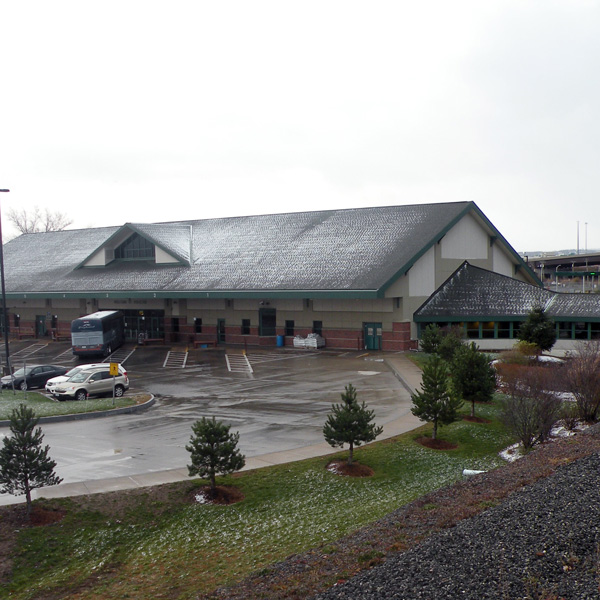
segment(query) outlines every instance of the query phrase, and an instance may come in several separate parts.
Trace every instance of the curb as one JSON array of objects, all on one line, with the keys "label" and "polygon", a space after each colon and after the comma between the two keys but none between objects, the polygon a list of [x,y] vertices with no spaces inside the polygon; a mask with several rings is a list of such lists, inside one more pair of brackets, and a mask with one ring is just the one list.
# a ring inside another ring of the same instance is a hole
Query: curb
[{"label": "curb", "polygon": [[415,391],[402,376],[395,367],[388,359],[384,358],[384,363],[390,370],[395,377],[402,385],[411,396]]},{"label": "curb", "polygon": [[[111,409],[85,413],[39,417],[38,424],[47,423],[73,421],[79,420],[99,418],[124,414],[131,414],[145,410],[153,406],[156,400],[153,394],[150,399],[144,403],[127,407]],[[0,422],[0,427],[9,426],[10,420],[4,420]]]}]

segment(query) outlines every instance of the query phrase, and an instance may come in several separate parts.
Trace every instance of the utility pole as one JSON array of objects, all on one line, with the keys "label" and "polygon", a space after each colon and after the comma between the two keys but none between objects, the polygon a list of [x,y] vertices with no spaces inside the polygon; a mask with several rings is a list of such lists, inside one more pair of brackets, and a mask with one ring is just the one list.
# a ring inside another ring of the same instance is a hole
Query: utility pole
[{"label": "utility pole", "polygon": [[[4,336],[6,360],[6,375],[11,375],[9,352],[8,329],[8,315],[6,297],[3,250],[2,232],[1,221],[1,209],[0,212],[0,276],[2,300],[2,308]],[[9,189],[0,189],[0,192],[9,192]]]}]

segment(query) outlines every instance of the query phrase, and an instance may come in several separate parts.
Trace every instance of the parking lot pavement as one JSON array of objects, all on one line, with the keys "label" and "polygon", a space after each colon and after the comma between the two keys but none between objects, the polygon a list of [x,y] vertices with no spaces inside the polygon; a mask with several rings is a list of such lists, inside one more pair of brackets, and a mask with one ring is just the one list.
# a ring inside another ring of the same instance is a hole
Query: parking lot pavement
[{"label": "parking lot pavement", "polygon": [[[416,387],[419,372],[411,373],[411,364],[405,364],[401,355],[334,352],[294,351],[280,349],[248,351],[252,372],[228,372],[224,349],[190,351],[185,368],[173,369],[162,368],[168,347],[149,347],[136,350],[125,363],[131,382],[130,393],[145,391],[155,395],[158,401],[150,410],[140,413],[85,421],[43,424],[44,442],[50,446],[50,455],[57,463],[56,471],[64,480],[62,485],[37,491],[39,496],[72,495],[147,485],[187,478],[189,455],[185,449],[190,437],[192,423],[203,416],[213,416],[231,425],[232,430],[240,433],[239,447],[247,458],[247,469],[334,452],[323,440],[322,427],[333,403],[338,402],[346,384],[351,383],[358,389],[358,398],[375,411],[376,422],[384,427],[383,437],[389,437],[420,425],[410,412],[410,389]],[[59,345],[55,343],[43,351],[56,353]],[[0,496],[0,503],[9,503],[13,497]],[[403,364],[408,378],[402,377]]]}]

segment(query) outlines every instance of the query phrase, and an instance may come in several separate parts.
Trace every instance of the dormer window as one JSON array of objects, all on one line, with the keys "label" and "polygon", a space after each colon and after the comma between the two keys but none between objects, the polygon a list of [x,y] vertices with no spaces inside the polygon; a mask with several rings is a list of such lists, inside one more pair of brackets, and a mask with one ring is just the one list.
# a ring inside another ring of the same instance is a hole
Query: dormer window
[{"label": "dormer window", "polygon": [[149,241],[138,234],[136,232],[114,250],[115,259],[155,259],[155,246]]}]

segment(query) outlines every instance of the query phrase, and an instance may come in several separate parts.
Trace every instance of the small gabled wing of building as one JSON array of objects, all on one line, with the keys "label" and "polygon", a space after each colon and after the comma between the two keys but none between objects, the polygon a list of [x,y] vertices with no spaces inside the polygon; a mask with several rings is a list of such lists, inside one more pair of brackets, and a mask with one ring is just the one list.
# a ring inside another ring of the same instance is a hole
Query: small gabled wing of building
[{"label": "small gabled wing of building", "polygon": [[450,320],[478,320],[526,316],[534,306],[545,307],[554,298],[554,293],[534,285],[506,276],[473,266],[465,261],[434,293],[414,314],[414,321],[423,322],[442,318]]}]

